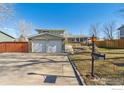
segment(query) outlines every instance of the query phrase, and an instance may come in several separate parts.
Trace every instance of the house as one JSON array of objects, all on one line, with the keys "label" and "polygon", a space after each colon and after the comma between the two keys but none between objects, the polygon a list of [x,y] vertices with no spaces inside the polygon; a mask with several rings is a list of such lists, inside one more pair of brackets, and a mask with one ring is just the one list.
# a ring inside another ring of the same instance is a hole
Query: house
[{"label": "house", "polygon": [[30,52],[34,52],[49,53],[60,53],[64,51],[64,41],[63,43],[64,39],[63,34],[64,34],[64,30],[60,30],[52,29],[53,30],[49,29],[36,29],[36,30],[38,33],[39,34],[29,37],[30,48],[29,50]]},{"label": "house", "polygon": [[82,42],[87,42],[88,38],[87,36],[81,35],[68,35],[67,37],[66,35],[66,40],[69,42],[73,42],[77,43]]},{"label": "house", "polygon": [[119,28],[117,29],[121,31],[120,32],[119,35],[120,39],[124,39],[124,25],[123,25]]},{"label": "house", "polygon": [[9,35],[4,32],[0,31],[0,42],[10,42],[15,41],[15,38]]}]

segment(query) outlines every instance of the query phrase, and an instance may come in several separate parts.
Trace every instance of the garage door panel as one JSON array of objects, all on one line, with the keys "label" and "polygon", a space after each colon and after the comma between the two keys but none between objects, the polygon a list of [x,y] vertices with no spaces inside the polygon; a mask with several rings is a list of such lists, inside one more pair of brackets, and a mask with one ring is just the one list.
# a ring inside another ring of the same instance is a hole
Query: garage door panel
[{"label": "garage door panel", "polygon": [[32,52],[40,52],[44,53],[45,51],[44,47],[46,47],[44,45],[45,41],[33,41],[32,44]]},{"label": "garage door panel", "polygon": [[56,53],[57,51],[57,45],[53,42],[49,42],[48,44],[47,53]]},{"label": "garage door panel", "polygon": [[33,52],[42,52],[42,44],[41,44],[35,43],[37,44],[33,44]]},{"label": "garage door panel", "polygon": [[58,40],[53,40],[55,41],[49,41],[48,44],[47,52],[50,53],[57,53],[61,52],[61,47],[62,49],[61,45],[62,47],[62,42]]}]

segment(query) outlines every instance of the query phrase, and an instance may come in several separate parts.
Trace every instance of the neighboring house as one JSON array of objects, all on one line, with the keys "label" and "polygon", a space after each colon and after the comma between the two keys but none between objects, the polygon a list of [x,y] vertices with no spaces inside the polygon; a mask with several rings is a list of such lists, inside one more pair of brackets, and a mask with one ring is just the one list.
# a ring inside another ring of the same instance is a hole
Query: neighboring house
[{"label": "neighboring house", "polygon": [[119,35],[120,39],[124,39],[124,25],[123,25],[119,28],[117,29],[121,31],[120,32]]},{"label": "neighboring house", "polygon": [[65,37],[68,42],[78,42],[76,43],[83,42],[87,42],[88,38],[88,37],[81,35],[69,35]]},{"label": "neighboring house", "polygon": [[39,34],[29,37],[29,41],[30,45],[31,46],[29,50],[31,51],[29,52],[34,52],[49,53],[60,53],[64,51],[64,41],[63,43],[64,39],[63,34],[64,34],[64,30],[57,30],[43,29],[36,29],[36,30],[38,33]]},{"label": "neighboring house", "polygon": [[10,42],[15,41],[15,38],[1,31],[0,32],[0,42]]}]

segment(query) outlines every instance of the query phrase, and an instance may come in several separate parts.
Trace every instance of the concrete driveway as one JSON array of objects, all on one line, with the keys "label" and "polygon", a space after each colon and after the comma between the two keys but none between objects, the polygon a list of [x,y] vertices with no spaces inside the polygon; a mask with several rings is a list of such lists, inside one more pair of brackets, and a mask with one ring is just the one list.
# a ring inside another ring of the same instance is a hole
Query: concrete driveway
[{"label": "concrete driveway", "polygon": [[61,54],[55,55],[49,55],[37,53],[1,53],[0,56],[0,85],[78,85],[78,82],[76,78],[73,70],[72,67],[69,62],[67,56]]}]

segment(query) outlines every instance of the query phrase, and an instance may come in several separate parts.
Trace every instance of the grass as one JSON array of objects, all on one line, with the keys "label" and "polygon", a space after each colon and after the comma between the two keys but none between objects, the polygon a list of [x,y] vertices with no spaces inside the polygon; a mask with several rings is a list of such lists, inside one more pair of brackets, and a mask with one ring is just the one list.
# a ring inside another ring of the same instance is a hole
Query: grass
[{"label": "grass", "polygon": [[101,52],[106,54],[106,60],[95,60],[95,74],[96,78],[94,79],[88,77],[90,77],[91,69],[91,50],[87,48],[88,49],[75,49],[75,53],[71,55],[70,56],[71,60],[76,64],[77,68],[81,75],[84,79],[86,84],[89,85],[123,85],[124,83],[124,49],[113,49],[97,48],[98,53],[99,52]]}]

